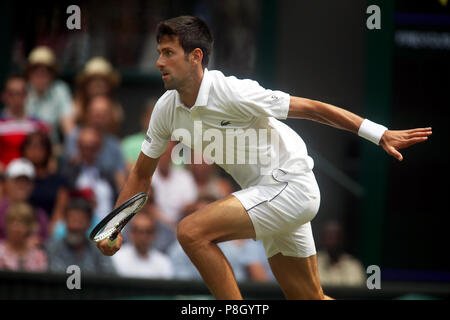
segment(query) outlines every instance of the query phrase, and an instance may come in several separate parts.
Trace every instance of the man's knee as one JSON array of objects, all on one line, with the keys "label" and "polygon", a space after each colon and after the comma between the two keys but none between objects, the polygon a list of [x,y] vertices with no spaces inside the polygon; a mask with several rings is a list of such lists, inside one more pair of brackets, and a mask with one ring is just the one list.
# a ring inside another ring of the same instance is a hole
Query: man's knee
[{"label": "man's knee", "polygon": [[177,238],[180,244],[184,248],[191,247],[196,245],[204,240],[203,238],[201,225],[189,216],[179,222],[177,228]]}]

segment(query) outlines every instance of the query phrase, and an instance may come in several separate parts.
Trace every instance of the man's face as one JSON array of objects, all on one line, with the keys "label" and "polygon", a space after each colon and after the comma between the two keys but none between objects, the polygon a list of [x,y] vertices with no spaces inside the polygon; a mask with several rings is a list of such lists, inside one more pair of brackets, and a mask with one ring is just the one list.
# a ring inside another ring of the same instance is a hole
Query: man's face
[{"label": "man's face", "polygon": [[23,112],[24,108],[24,103],[26,96],[26,84],[24,80],[18,78],[16,79],[12,79],[7,82],[5,90],[4,89],[3,100],[7,107],[10,108],[13,113],[19,112]]},{"label": "man's face", "polygon": [[93,164],[96,160],[101,147],[102,142],[100,135],[93,130],[89,129],[81,130],[78,140],[78,144],[80,155],[82,161],[88,164]]},{"label": "man's face", "polygon": [[94,76],[87,82],[86,86],[86,90],[87,94],[89,97],[93,97],[97,95],[108,95],[111,90],[111,88],[108,82],[104,77],[98,76]]},{"label": "man's face", "polygon": [[14,244],[24,244],[31,231],[29,227],[26,223],[16,220],[14,220],[7,223],[6,230],[7,236],[10,242]]},{"label": "man's face", "polygon": [[138,252],[142,254],[146,254],[150,248],[152,242],[154,238],[155,230],[155,226],[152,220],[143,213],[142,213],[135,216],[131,223],[130,238],[135,247]]},{"label": "man's face", "polygon": [[52,83],[53,77],[51,71],[45,66],[36,66],[30,71],[29,78],[30,83],[31,83],[35,90],[39,93],[44,93],[50,85],[51,81]]},{"label": "man's face", "polygon": [[160,70],[164,84],[166,90],[172,90],[181,88],[190,79],[194,69],[193,65],[189,62],[189,56],[186,58],[185,52],[178,41],[178,37],[163,36],[160,41],[157,48],[160,56],[156,62],[156,67]]},{"label": "man's face", "polygon": [[83,245],[86,239],[86,232],[90,225],[90,219],[88,213],[82,210],[76,209],[70,209],[66,214],[65,220],[67,229],[66,240],[69,245],[74,248],[78,248]]},{"label": "man's face", "polygon": [[67,232],[76,233],[83,234],[86,232],[90,225],[90,221],[89,217],[87,213],[81,210],[76,209],[72,209],[67,212],[66,221]]},{"label": "man's face", "polygon": [[33,136],[29,141],[29,142],[25,148],[24,147],[23,153],[24,157],[31,161],[35,166],[41,166],[46,165],[47,157],[47,150],[44,141],[38,136]]},{"label": "man's face", "polygon": [[34,185],[33,181],[29,178],[25,176],[19,176],[19,177],[7,179],[6,182],[6,188],[7,194],[11,201],[16,202],[27,201],[32,191]]},{"label": "man's face", "polygon": [[103,96],[98,96],[93,98],[88,107],[88,123],[96,128],[102,132],[106,130],[112,121],[112,110],[111,103],[109,99]]}]

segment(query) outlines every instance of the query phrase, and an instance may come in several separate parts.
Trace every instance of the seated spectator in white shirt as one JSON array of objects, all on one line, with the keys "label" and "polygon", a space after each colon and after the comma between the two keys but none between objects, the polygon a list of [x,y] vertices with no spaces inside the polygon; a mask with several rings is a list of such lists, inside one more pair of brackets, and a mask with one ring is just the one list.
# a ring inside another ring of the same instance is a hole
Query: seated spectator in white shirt
[{"label": "seated spectator in white shirt", "polygon": [[154,191],[155,203],[163,216],[158,218],[159,220],[169,225],[175,226],[182,215],[185,206],[196,201],[198,194],[197,187],[191,172],[181,167],[176,167],[172,165],[171,154],[172,150],[176,144],[176,142],[170,141],[166,150],[161,156],[156,170],[152,178],[152,186]]},{"label": "seated spectator in white shirt", "polygon": [[344,234],[342,225],[336,221],[326,221],[321,229],[320,238],[320,249],[317,254],[317,260],[320,279],[323,285],[356,286],[360,286],[364,285],[367,276],[361,262],[356,258],[344,251]]},{"label": "seated spectator in white shirt", "polygon": [[173,277],[173,268],[170,260],[166,255],[155,249],[152,246],[156,230],[156,225],[152,217],[148,214],[140,212],[130,221],[130,243],[125,243],[120,250],[116,254],[112,256],[113,263],[119,275],[127,277],[151,278],[164,279],[169,279]]}]

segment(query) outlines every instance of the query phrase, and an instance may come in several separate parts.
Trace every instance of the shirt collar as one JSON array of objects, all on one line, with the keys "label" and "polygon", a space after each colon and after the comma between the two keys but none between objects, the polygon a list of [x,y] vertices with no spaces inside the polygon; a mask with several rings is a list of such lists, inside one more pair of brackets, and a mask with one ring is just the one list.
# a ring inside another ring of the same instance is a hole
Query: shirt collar
[{"label": "shirt collar", "polygon": [[[207,68],[205,68],[204,71],[203,77],[199,90],[195,104],[192,106],[206,106],[208,101],[209,94],[211,86],[211,78],[210,76]],[[176,90],[175,95],[175,106],[178,107],[184,107],[184,105],[181,100],[179,94]]]}]

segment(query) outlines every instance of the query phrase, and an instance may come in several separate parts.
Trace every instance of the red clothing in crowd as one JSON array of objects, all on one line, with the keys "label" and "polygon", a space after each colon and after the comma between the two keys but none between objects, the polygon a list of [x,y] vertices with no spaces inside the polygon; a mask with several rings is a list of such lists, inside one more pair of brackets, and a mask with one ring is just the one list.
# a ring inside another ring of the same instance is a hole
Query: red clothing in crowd
[{"label": "red clothing in crowd", "polygon": [[19,120],[4,116],[0,116],[0,162],[5,168],[10,161],[20,157],[20,148],[27,135],[38,130],[42,130],[48,134],[49,128],[43,121],[32,118],[27,118]]}]

